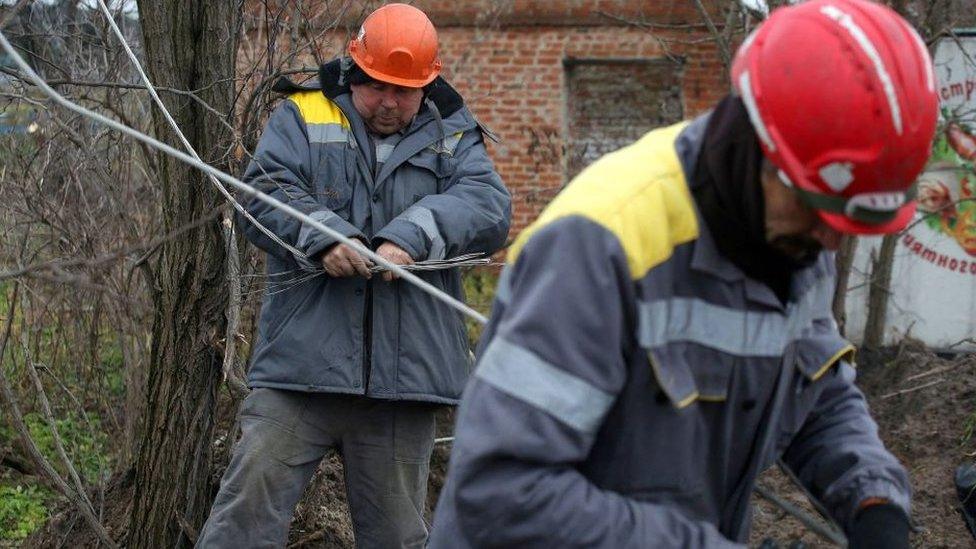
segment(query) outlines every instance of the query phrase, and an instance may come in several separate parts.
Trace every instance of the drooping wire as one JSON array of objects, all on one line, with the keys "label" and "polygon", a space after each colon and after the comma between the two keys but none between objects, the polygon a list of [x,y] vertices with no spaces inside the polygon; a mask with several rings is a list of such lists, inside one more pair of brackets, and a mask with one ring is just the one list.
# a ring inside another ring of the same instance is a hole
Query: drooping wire
[{"label": "drooping wire", "polygon": [[[106,19],[141,78],[153,100],[161,111],[165,118],[180,140],[185,148],[196,160],[201,161],[200,157],[183,133],[159,96],[154,86],[144,71],[138,59],[130,47],[124,35],[117,25],[110,11],[103,0],[98,0],[98,4]],[[273,241],[301,259],[307,259],[307,255],[287,243],[263,225],[248,212],[243,207],[220,182],[213,174],[208,174],[209,178],[227,200],[232,204],[235,209]]]}]

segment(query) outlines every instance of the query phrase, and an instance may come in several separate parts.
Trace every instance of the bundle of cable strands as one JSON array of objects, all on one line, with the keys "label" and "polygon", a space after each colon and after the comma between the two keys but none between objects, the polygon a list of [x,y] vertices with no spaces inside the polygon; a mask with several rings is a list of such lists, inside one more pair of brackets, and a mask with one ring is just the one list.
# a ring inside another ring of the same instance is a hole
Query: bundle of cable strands
[{"label": "bundle of cable strands", "polygon": [[[404,269],[410,271],[429,271],[440,270],[458,267],[479,266],[490,265],[492,262],[490,257],[483,257],[483,253],[470,253],[447,259],[421,261],[407,265],[399,265]],[[381,265],[375,265],[369,269],[371,273],[380,273],[390,270]]]}]

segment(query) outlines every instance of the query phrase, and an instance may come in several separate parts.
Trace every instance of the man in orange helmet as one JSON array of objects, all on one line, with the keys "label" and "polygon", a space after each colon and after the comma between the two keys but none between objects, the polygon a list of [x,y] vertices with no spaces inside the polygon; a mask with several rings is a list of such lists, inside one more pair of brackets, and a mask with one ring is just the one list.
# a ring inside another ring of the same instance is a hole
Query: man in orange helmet
[{"label": "man in orange helmet", "polygon": [[[270,284],[262,308],[248,381],[252,389],[241,409],[242,434],[198,543],[200,547],[284,547],[294,507],[326,451],[340,450],[357,547],[423,547],[427,538],[424,508],[436,408],[457,403],[471,367],[465,328],[458,314],[415,287],[393,279],[390,273],[374,277],[371,263],[351,249],[254,199],[245,208],[273,237],[244,221],[245,236],[266,252]],[[348,237],[358,239],[391,262],[402,265],[474,252],[493,253],[505,243],[510,219],[510,197],[486,153],[482,130],[456,91],[439,76],[437,33],[424,12],[404,4],[389,4],[370,14],[348,49],[349,57],[322,65],[317,81],[300,85],[281,80],[274,89],[289,96],[272,115],[243,179]],[[425,281],[457,298],[462,297],[459,273],[453,270],[418,273]]]},{"label": "man in orange helmet", "polygon": [[742,45],[731,70],[736,91],[698,119],[650,132],[634,144],[607,155],[582,172],[512,244],[480,348],[477,367],[459,410],[450,470],[435,513],[430,549],[517,548],[739,548],[749,541],[751,497],[759,473],[781,458],[846,532],[852,548],[908,549],[910,492],[908,473],[884,447],[854,379],[852,346],[839,335],[830,306],[835,284],[833,255],[843,234],[887,234],[903,228],[915,212],[914,181],[927,160],[936,124],[937,104],[930,57],[916,32],[889,7],[862,0],[813,0],[776,10]]}]

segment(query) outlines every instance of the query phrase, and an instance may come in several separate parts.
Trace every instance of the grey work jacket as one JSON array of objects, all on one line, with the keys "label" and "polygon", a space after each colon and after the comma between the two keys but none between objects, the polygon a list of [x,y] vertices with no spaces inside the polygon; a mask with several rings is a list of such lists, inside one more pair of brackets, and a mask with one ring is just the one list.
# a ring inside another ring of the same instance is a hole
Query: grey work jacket
[{"label": "grey work jacket", "polygon": [[841,524],[849,528],[858,504],[869,497],[885,497],[908,512],[910,492],[905,469],[883,448],[861,392],[855,387],[850,345],[839,336],[830,309],[834,278],[833,255],[824,252],[816,264],[795,275],[789,302],[784,306],[769,288],[749,278],[719,254],[693,203],[686,179],[697,157],[706,118],[655,131],[628,147],[608,155],[584,171],[513,244],[479,354],[477,368],[460,407],[449,474],[436,511],[430,548],[486,547],[683,547],[731,547],[746,543],[749,534],[750,496],[758,474],[781,456]]},{"label": "grey work jacket", "polygon": [[[318,83],[303,88],[288,83],[280,89],[291,94],[272,114],[243,180],[348,237],[359,237],[375,248],[385,240],[399,245],[416,260],[445,258],[471,252],[493,253],[505,243],[510,221],[510,197],[486,152],[480,127],[455,90],[438,78],[421,110],[374,177],[372,151],[363,121],[353,106],[348,88],[338,84],[339,62],[323,65]],[[361,394],[377,398],[456,403],[471,370],[466,332],[461,316],[410,283],[358,277],[333,278],[324,273],[320,257],[337,241],[253,198],[245,207],[258,221],[293,249],[279,245],[248,221],[241,220],[247,238],[267,253],[267,290],[261,310],[248,380],[250,386],[317,392]],[[463,299],[459,272],[453,269],[418,274],[425,281],[459,299]]]}]

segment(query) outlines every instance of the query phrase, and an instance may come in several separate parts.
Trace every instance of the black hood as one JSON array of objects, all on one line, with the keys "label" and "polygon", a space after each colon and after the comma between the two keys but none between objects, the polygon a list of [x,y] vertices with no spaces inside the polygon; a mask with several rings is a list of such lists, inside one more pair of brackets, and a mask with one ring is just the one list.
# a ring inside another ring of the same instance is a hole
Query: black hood
[{"label": "black hood", "polygon": [[767,242],[765,222],[765,203],[761,177],[763,154],[746,109],[740,98],[730,95],[719,102],[710,116],[697,162],[693,174],[692,194],[720,253],[750,277],[765,284],[773,290],[782,303],[788,300],[793,273],[809,265],[788,257]]}]

